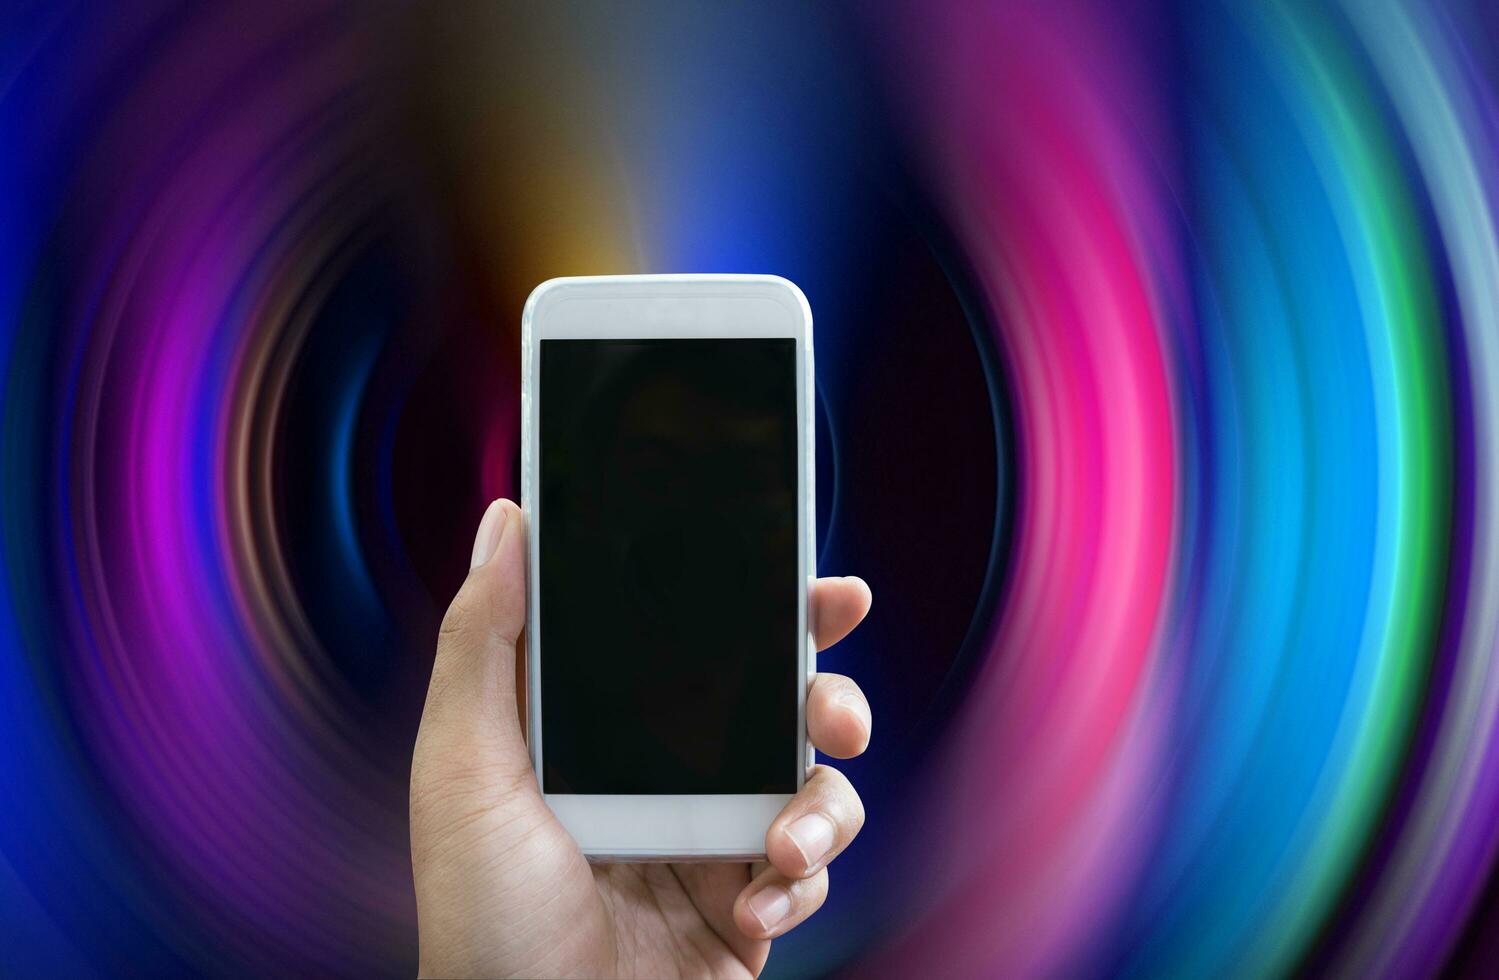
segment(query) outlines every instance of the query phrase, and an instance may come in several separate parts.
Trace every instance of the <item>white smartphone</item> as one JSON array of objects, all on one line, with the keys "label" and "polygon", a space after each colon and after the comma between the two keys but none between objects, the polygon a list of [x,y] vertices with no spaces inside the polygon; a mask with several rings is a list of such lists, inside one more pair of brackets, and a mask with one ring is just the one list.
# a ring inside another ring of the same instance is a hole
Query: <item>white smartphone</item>
[{"label": "white smartphone", "polygon": [[801,291],[785,278],[750,275],[649,275],[553,279],[534,289],[523,315],[522,504],[528,523],[527,724],[530,749],[544,799],[589,857],[610,860],[743,860],[764,857],[767,826],[803,783],[813,760],[804,725],[806,692],[816,666],[808,603],[814,574],[813,358],[810,309]]}]

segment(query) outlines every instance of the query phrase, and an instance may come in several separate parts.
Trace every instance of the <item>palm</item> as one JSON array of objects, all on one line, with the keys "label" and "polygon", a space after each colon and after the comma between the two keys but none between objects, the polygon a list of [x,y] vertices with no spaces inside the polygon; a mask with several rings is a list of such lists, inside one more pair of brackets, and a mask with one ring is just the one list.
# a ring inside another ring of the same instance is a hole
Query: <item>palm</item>
[{"label": "palm", "polygon": [[508,973],[527,976],[755,976],[764,965],[771,942],[747,937],[733,924],[733,902],[751,879],[752,866],[745,863],[699,863],[589,864],[530,783],[522,782],[502,798],[466,798],[462,792],[448,797],[440,806],[415,810],[414,819],[453,829],[442,835],[442,855],[452,855],[455,866],[445,878],[448,894],[461,900],[480,930],[465,940],[472,963],[505,964]]},{"label": "palm", "polygon": [[597,894],[611,914],[614,947],[620,951],[620,974],[638,976],[707,975],[724,977],[757,975],[769,954],[770,941],[746,938],[732,923],[731,912],[735,898],[751,880],[751,865],[739,864],[668,864],[600,865],[592,868]]}]

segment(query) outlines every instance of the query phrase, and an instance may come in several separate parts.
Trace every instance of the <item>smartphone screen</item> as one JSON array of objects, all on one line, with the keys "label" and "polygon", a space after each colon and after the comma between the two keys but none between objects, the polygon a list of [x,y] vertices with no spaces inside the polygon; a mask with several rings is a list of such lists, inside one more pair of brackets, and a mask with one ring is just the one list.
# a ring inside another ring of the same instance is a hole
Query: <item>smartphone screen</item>
[{"label": "smartphone screen", "polygon": [[555,794],[763,794],[796,791],[801,584],[798,567],[799,509],[795,340],[751,339],[540,340],[539,624],[543,791]]}]

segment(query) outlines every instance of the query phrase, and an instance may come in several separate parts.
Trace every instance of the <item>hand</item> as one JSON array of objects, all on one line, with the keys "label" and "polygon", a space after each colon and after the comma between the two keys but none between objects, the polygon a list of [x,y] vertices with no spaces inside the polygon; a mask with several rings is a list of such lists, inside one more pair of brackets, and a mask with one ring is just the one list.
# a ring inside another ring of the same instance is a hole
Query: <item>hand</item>
[{"label": "hand", "polygon": [[[471,571],[445,616],[413,760],[410,815],[422,976],[754,976],[764,967],[772,939],[790,930],[818,909],[828,893],[828,863],[846,847],[864,821],[861,802],[845,776],[820,765],[770,826],[765,839],[769,863],[590,864],[542,800],[523,738],[516,696],[516,660],[525,618],[523,519],[517,505],[503,499],[490,504],[478,531]],[[871,734],[871,711],[859,688],[845,676],[819,673],[808,691],[807,720],[810,739],[825,754],[847,759],[863,752]],[[818,648],[825,648],[845,636],[866,616],[871,600],[868,587],[857,578],[819,579],[812,598]]]}]

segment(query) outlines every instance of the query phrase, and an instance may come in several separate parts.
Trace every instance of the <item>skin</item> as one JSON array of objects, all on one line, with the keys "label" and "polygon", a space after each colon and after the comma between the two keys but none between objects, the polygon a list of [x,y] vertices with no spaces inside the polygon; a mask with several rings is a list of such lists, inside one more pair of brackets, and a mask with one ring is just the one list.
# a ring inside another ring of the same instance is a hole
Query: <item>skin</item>
[{"label": "skin", "polygon": [[[525,746],[517,700],[517,649],[523,649],[525,532],[519,507],[507,500],[491,503],[478,530],[472,569],[444,618],[413,761],[410,812],[422,976],[753,977],[763,969],[773,939],[797,926],[821,906],[828,892],[828,865],[856,835],[864,820],[862,804],[846,777],[820,764],[766,832],[766,863],[590,864],[545,804]],[[826,755],[846,759],[864,752],[871,734],[870,706],[852,679],[821,672],[808,690],[808,737]],[[818,649],[825,649],[849,633],[867,614],[872,597],[858,578],[828,578],[814,584],[812,610]]]}]

